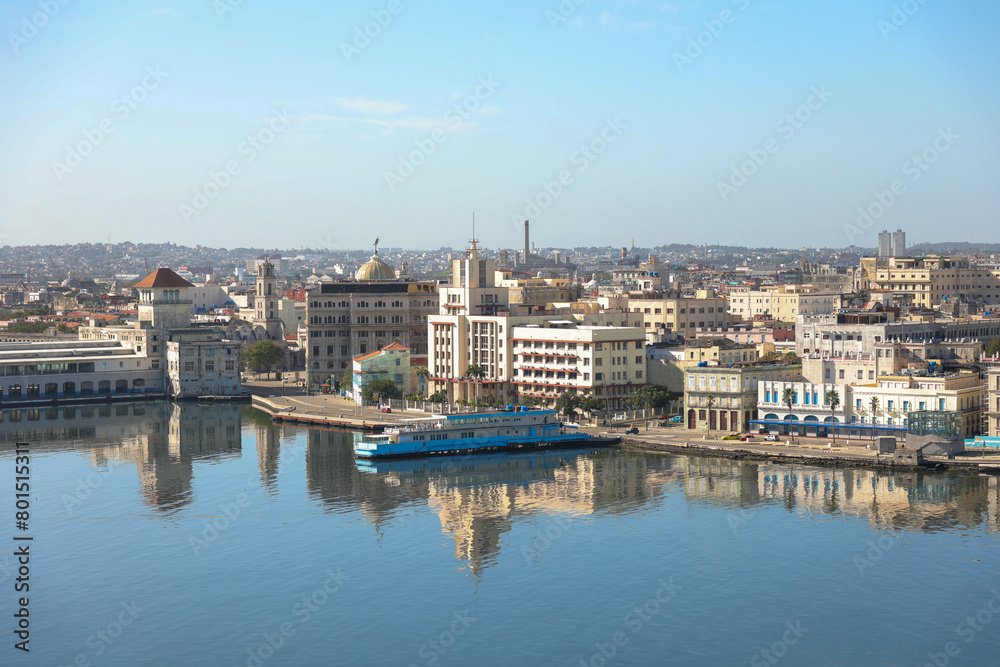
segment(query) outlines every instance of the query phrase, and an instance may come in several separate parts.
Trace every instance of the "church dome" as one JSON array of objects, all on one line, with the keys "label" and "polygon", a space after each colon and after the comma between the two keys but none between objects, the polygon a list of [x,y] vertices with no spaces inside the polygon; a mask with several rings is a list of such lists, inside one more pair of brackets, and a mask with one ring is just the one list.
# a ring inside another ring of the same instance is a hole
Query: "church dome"
[{"label": "church dome", "polygon": [[355,279],[359,281],[387,281],[396,279],[396,274],[394,269],[388,264],[381,259],[376,251],[365,264],[360,267],[355,274]]}]

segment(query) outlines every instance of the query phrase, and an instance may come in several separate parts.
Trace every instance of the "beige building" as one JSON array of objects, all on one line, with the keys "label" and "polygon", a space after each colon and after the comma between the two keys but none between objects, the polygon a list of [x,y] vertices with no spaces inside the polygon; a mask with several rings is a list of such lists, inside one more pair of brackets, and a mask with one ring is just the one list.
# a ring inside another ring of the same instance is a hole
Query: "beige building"
[{"label": "beige building", "polygon": [[356,273],[353,280],[324,283],[307,299],[306,318],[307,341],[305,345],[308,382],[312,386],[337,380],[351,365],[354,358],[381,349],[394,342],[409,348],[414,356],[423,356],[427,353],[428,317],[437,311],[439,306],[437,284],[430,281],[411,281],[397,279],[393,268],[380,259],[377,250]]},{"label": "beige building", "polygon": [[174,329],[169,332],[166,344],[166,356],[169,384],[169,393],[176,398],[192,398],[202,396],[226,396],[239,394],[241,390],[239,361],[241,343],[224,340],[221,329]]},{"label": "beige building", "polygon": [[729,302],[729,310],[732,315],[746,321],[752,321],[756,319],[771,319],[783,322],[795,322],[798,315],[818,315],[835,313],[841,307],[840,293],[822,292],[810,285],[782,285],[764,287],[759,290],[753,290],[747,287],[736,287],[731,292]]},{"label": "beige building", "polygon": [[633,313],[641,314],[645,331],[652,333],[679,333],[691,337],[698,330],[718,330],[725,329],[727,325],[727,299],[716,295],[715,290],[698,290],[694,297],[685,297],[660,299],[628,298],[627,309]]},{"label": "beige building", "polygon": [[[851,386],[848,418],[851,423],[866,424],[873,423],[889,426],[907,426],[908,413],[918,411],[959,412],[963,413],[965,437],[970,438],[982,433],[982,414],[986,404],[986,385],[976,372],[964,372],[947,375],[937,375],[915,374],[879,376],[876,383]],[[873,411],[872,398],[877,399],[877,408]]]},{"label": "beige building", "polygon": [[868,279],[871,289],[890,290],[896,303],[929,308],[958,300],[971,300],[989,303],[1000,303],[1000,269],[971,264],[967,258],[930,256],[917,258],[891,258],[876,262],[869,258],[867,264],[863,259],[861,270]]},{"label": "beige building", "polygon": [[[463,258],[453,260],[452,284],[441,288],[440,313],[428,317],[428,349],[429,395],[445,390],[449,402],[478,398],[484,402],[511,402],[516,395],[531,396],[551,406],[562,392],[573,390],[607,399],[612,407],[618,407],[623,396],[646,382],[644,336],[639,324],[640,318],[632,313],[594,310],[583,303],[557,314],[533,315],[534,307],[509,302],[508,288],[497,284],[493,260],[479,260],[477,244],[473,241]],[[474,364],[482,370],[482,377],[477,380],[467,375]]]},{"label": "beige building", "polygon": [[561,394],[568,391],[602,400],[607,409],[623,408],[622,399],[647,383],[645,340],[642,328],[636,327],[596,326],[549,323],[549,326],[528,325],[514,327],[511,348],[513,366],[511,376],[520,396],[538,399],[551,408]]},{"label": "beige building", "polygon": [[985,411],[986,428],[983,430],[991,437],[1000,438],[1000,358],[993,357],[987,364],[987,404]]}]

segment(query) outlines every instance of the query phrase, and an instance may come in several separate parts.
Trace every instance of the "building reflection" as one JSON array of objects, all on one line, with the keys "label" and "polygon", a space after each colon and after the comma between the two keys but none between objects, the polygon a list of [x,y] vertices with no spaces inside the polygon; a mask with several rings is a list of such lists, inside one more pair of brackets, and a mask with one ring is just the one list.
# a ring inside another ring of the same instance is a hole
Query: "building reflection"
[{"label": "building reflection", "polygon": [[[353,483],[365,485],[378,481],[382,495],[387,487],[397,493],[407,492],[408,498],[423,500],[438,516],[443,530],[455,542],[455,558],[466,563],[472,573],[478,575],[498,559],[503,535],[510,531],[515,521],[534,514],[552,514],[578,516],[603,513],[621,513],[648,509],[651,501],[661,494],[668,481],[681,479],[679,471],[658,465],[659,457],[591,451],[587,452],[539,452],[527,454],[490,454],[456,457],[379,462],[359,461],[354,467],[360,476]],[[370,496],[364,500],[370,510],[377,505]],[[380,506],[375,514],[384,515],[388,509]]]},{"label": "building reflection", "polygon": [[195,459],[239,456],[241,445],[242,406],[233,404],[203,405],[192,403],[163,402],[109,404],[25,410],[4,410],[0,424],[0,441],[4,446],[19,441],[29,441],[38,449],[51,451],[68,450],[85,452],[95,467],[134,466],[140,482],[140,492],[146,504],[156,511],[172,512],[190,503]]},{"label": "building reflection", "polygon": [[765,464],[709,458],[684,457],[684,493],[689,502],[742,510],[762,504],[779,504],[790,510],[806,513],[840,514],[865,519],[877,528],[925,531],[929,532],[985,525],[991,531],[997,530],[1000,495],[995,476],[944,474],[920,471],[888,472],[882,470],[826,468],[781,464]]},{"label": "building reflection", "polygon": [[688,504],[732,511],[769,505],[798,513],[857,517],[880,529],[926,531],[981,528],[1000,533],[1000,479],[990,475],[836,468],[599,450],[496,454],[383,462],[355,461],[350,432],[276,426],[263,414],[241,405],[157,402],[9,410],[0,411],[0,452],[10,452],[17,441],[30,441],[37,450],[85,452],[94,467],[131,466],[136,469],[143,501],[155,511],[169,513],[190,505],[197,460],[241,457],[241,428],[255,438],[256,465],[262,486],[270,495],[278,495],[277,477],[282,446],[305,444],[305,484],[310,498],[331,513],[360,513],[379,536],[429,508],[454,547],[454,557],[477,576],[496,562],[516,522],[544,516],[581,517],[645,512],[656,508],[667,494],[681,493]]}]

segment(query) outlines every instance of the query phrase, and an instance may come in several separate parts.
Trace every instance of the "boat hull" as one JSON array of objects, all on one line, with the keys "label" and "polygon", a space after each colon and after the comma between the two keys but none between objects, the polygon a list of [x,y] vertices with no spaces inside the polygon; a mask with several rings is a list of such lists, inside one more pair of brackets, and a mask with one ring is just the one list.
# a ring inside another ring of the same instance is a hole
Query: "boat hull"
[{"label": "boat hull", "polygon": [[362,448],[355,444],[355,455],[360,458],[375,459],[432,457],[474,453],[504,451],[510,452],[533,451],[547,449],[614,446],[620,443],[620,437],[600,437],[583,434],[567,434],[541,437],[503,438],[486,438],[468,442],[454,441],[387,443],[380,443],[369,448]]}]

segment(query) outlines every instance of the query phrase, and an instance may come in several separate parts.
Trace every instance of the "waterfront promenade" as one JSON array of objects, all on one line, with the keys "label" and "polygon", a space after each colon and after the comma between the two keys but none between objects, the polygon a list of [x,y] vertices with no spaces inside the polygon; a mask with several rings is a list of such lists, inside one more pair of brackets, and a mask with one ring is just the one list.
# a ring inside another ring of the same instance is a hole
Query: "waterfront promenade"
[{"label": "waterfront promenade", "polygon": [[[596,435],[622,437],[622,448],[628,450],[806,462],[824,465],[892,466],[892,457],[878,454],[870,449],[871,439],[788,438],[784,435],[779,442],[764,441],[761,436],[749,442],[721,439],[721,433],[714,434],[712,439],[705,438],[704,434],[687,431],[682,425],[661,426],[661,420],[636,421],[639,434],[625,434],[624,426],[612,427],[581,425],[581,430]],[[285,387],[284,393],[281,381],[246,381],[243,386],[253,394],[253,405],[271,415],[275,421],[342,429],[379,431],[402,420],[432,416],[429,412],[410,410],[383,413],[374,407],[359,407],[352,400],[336,395],[306,395],[303,391]],[[927,457],[928,464],[950,468],[973,469],[1000,473],[1000,449],[972,450],[954,459],[942,457]]]}]

